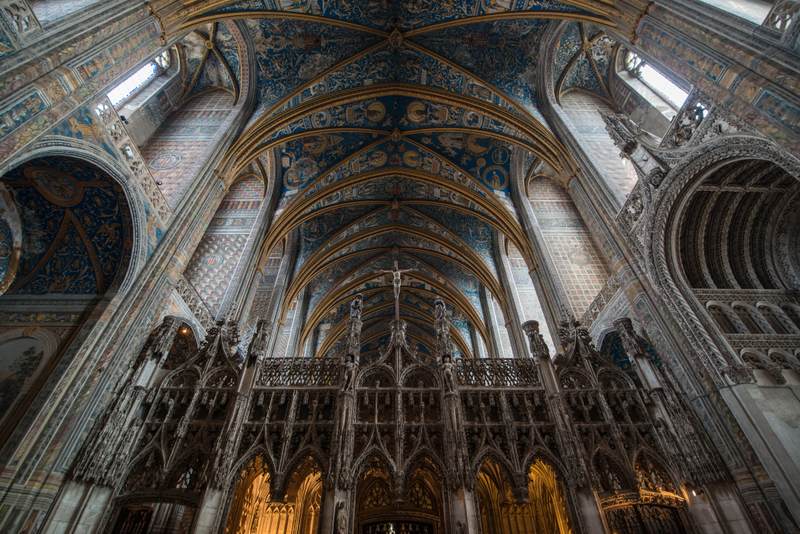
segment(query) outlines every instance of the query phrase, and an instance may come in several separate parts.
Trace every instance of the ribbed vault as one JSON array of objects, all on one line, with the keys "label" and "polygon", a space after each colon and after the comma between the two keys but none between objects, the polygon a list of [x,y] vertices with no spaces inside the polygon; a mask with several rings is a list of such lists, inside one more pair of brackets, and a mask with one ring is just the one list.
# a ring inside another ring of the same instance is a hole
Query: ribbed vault
[{"label": "ribbed vault", "polygon": [[[298,304],[306,316],[299,343],[312,343],[318,356],[331,352],[346,330],[348,300],[360,292],[364,297],[364,343],[379,343],[392,312],[389,271],[395,260],[409,272],[400,308],[411,339],[425,350],[432,348],[433,298],[443,296],[454,313],[453,339],[463,355],[472,355],[476,338],[487,339],[485,293],[495,298],[504,317],[513,317],[499,277],[496,254],[498,238],[506,237],[521,253],[532,270],[538,263],[511,201],[515,175],[541,160],[565,177],[577,172],[573,159],[541,119],[537,81],[541,40],[549,26],[563,21],[609,27],[616,14],[608,1],[513,0],[505,2],[298,2],[264,0],[247,2],[204,2],[190,19],[165,18],[165,25],[179,31],[218,23],[235,24],[252,40],[254,74],[258,91],[254,115],[228,153],[220,171],[230,181],[267,152],[279,163],[280,195],[276,214],[262,244],[263,258],[292,232],[299,234],[299,252],[282,311]],[[187,2],[190,12],[202,4]]]}]

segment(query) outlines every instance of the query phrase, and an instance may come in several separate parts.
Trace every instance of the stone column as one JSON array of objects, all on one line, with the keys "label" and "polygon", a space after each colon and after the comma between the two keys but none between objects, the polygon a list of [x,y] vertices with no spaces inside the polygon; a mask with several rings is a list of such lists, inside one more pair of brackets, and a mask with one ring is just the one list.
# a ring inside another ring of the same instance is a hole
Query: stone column
[{"label": "stone column", "polygon": [[[549,331],[553,333],[558,332],[559,323],[564,316],[564,311],[571,309],[567,295],[548,251],[533,209],[528,198],[524,196],[521,190],[523,180],[518,180],[511,189],[512,197],[520,223],[536,255],[535,259],[537,263],[535,269],[529,271],[537,295],[541,302]],[[525,171],[521,166],[520,158],[515,156],[514,164],[517,176],[524,177]],[[563,352],[564,348],[560,346],[558,337],[554,335],[553,342],[559,352]]]},{"label": "stone column", "polygon": [[577,448],[578,440],[574,433],[560,394],[560,389],[555,369],[550,358],[549,350],[539,330],[539,323],[535,321],[528,321],[521,325],[528,339],[531,353],[536,362],[545,391],[554,416],[559,441],[565,456],[562,460],[567,468],[565,487],[570,494],[568,501],[571,509],[571,520],[576,523],[571,526],[575,532],[605,533],[601,513],[586,474],[586,469],[580,458],[580,452]]},{"label": "stone column", "polygon": [[470,341],[472,346],[473,352],[473,356],[477,359],[487,358],[484,350],[484,348],[479,337],[476,329],[474,325],[470,325]]},{"label": "stone column", "polygon": [[[351,464],[353,459],[354,437],[353,431],[356,409],[356,380],[359,367],[355,355],[347,355],[344,361],[343,382],[338,396],[336,426],[333,442],[333,456],[332,467],[325,480],[325,493],[323,497],[318,532],[348,533],[353,531],[354,525],[355,506],[353,496],[356,481],[351,479]],[[360,335],[360,323],[358,329]]]},{"label": "stone column", "polygon": [[310,296],[307,288],[303,288],[297,298],[297,305],[293,319],[290,335],[287,345],[286,353],[287,357],[297,357],[301,356],[300,351],[304,348],[299,346],[301,332],[305,327]]},{"label": "stone column", "polygon": [[493,305],[493,297],[483,284],[480,289],[480,294],[481,306],[483,310],[484,321],[489,338],[488,340],[484,340],[490,345],[487,348],[490,358],[499,358],[503,353],[498,337],[498,325]]},{"label": "stone column", "polygon": [[494,255],[500,281],[506,296],[509,307],[508,314],[505,324],[511,343],[514,358],[524,358],[528,355],[525,349],[525,341],[519,327],[522,321],[522,317],[521,313],[522,307],[519,297],[519,294],[514,280],[509,258],[500,245],[499,240],[502,237],[496,234],[494,241]]}]

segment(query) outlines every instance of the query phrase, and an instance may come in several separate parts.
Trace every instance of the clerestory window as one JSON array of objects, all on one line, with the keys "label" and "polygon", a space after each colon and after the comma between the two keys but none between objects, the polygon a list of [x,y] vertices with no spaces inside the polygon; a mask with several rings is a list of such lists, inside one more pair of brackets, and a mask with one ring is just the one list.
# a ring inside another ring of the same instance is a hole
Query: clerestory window
[{"label": "clerestory window", "polygon": [[764,23],[774,4],[782,2],[772,2],[764,0],[699,0],[702,2],[727,12],[758,25],[760,25]]},{"label": "clerestory window", "polygon": [[625,58],[625,68],[629,74],[643,84],[662,101],[655,100],[652,94],[642,91],[637,91],[652,104],[658,108],[664,101],[668,104],[675,110],[680,109],[688,96],[688,92],[681,88],[635,53],[628,51]]},{"label": "clerestory window", "polygon": [[107,95],[113,105],[118,108],[148,85],[152,81],[167,70],[170,65],[170,52],[166,50],[150,61],[141,67],[110,91]]}]

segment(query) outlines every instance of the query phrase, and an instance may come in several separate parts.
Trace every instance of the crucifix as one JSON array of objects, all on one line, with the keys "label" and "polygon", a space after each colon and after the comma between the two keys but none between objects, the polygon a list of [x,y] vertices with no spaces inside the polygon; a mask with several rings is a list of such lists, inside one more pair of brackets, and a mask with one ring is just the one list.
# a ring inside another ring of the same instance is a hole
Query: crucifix
[{"label": "crucifix", "polygon": [[410,272],[412,269],[399,270],[398,259],[394,259],[393,270],[382,270],[381,273],[392,273],[392,279],[395,309],[395,321],[400,321],[400,299],[399,301],[400,289],[402,284],[401,275],[406,272]]}]

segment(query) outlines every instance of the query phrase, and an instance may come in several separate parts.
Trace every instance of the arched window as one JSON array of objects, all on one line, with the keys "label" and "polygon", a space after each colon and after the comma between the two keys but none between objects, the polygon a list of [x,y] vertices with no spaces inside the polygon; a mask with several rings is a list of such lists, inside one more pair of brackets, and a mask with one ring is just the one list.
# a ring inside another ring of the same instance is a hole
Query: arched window
[{"label": "arched window", "polygon": [[48,26],[63,19],[68,16],[85,10],[95,5],[100,3],[100,0],[29,0],[29,6],[42,26]]},{"label": "arched window", "polygon": [[702,2],[712,6],[758,25],[763,24],[774,4],[784,3],[779,0],[776,2],[771,2],[764,0],[699,0]]},{"label": "arched window", "polygon": [[620,78],[629,85],[646,100],[669,119],[672,119],[685,102],[688,96],[688,91],[674,82],[639,55],[629,50],[625,52],[623,62],[624,70],[620,72]]},{"label": "arched window", "polygon": [[169,50],[165,50],[157,56],[134,72],[112,89],[107,95],[114,107],[118,109],[150,83],[169,69],[171,63],[171,59]]}]

